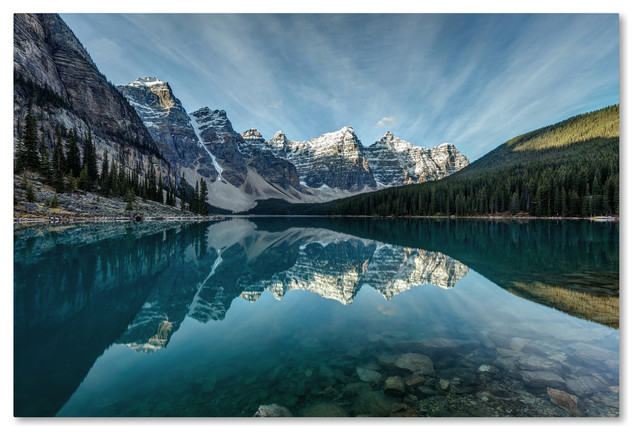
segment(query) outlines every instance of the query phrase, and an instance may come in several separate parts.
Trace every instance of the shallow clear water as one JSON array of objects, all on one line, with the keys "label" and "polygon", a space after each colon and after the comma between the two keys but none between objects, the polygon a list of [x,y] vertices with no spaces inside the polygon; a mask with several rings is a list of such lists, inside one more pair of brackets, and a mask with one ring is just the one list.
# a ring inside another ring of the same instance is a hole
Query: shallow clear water
[{"label": "shallow clear water", "polygon": [[605,223],[536,221],[514,222],[357,219],[276,219],[237,219],[205,224],[88,225],[63,228],[31,227],[15,229],[15,415],[20,416],[252,416],[261,405],[279,404],[296,416],[618,416],[619,354],[618,309],[618,225]]}]

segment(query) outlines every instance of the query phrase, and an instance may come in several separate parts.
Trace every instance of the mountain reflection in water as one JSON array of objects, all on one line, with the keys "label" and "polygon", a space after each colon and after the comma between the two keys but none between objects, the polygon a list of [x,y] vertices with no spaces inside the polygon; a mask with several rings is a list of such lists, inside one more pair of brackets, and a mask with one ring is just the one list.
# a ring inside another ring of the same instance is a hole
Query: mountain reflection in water
[{"label": "mountain reflection in water", "polygon": [[566,225],[532,223],[523,225],[480,223],[454,224],[450,221],[400,222],[365,220],[329,220],[236,219],[207,224],[87,225],[61,228],[35,227],[16,228],[14,249],[15,409],[16,416],[54,416],[79,386],[98,357],[112,345],[124,345],[137,352],[151,353],[166,348],[187,317],[198,322],[222,321],[235,298],[255,302],[266,290],[279,300],[292,290],[306,290],[344,305],[351,305],[359,292],[370,286],[387,300],[414,287],[429,284],[445,290],[452,288],[470,272],[467,265],[512,293],[586,319],[617,327],[617,229],[608,224]]}]

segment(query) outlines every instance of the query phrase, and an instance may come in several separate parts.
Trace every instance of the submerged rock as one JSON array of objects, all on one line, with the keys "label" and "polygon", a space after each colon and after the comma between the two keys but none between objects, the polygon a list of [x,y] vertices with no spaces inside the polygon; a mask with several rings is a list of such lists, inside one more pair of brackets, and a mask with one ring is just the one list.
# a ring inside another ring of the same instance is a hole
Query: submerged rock
[{"label": "submerged rock", "polygon": [[416,374],[430,376],[435,376],[435,373],[432,360],[428,356],[416,353],[406,353],[399,356],[394,363],[396,367],[409,370]]},{"label": "submerged rock", "polygon": [[305,417],[347,417],[348,415],[346,411],[340,406],[334,403],[318,403],[304,410],[302,414]]},{"label": "submerged rock", "polygon": [[522,371],[521,374],[525,385],[531,388],[538,388],[540,389],[549,387],[554,388],[564,388],[566,383],[562,377],[554,373],[547,371]]},{"label": "submerged rock", "polygon": [[566,385],[568,390],[573,393],[579,396],[585,396],[590,395],[597,392],[606,391],[609,389],[608,386],[594,376],[579,376],[567,380]]},{"label": "submerged rock", "polygon": [[450,384],[451,383],[447,380],[445,379],[441,379],[437,382],[436,387],[437,389],[441,391],[445,391],[449,388]]},{"label": "submerged rock", "polygon": [[515,351],[522,351],[523,347],[530,343],[532,341],[529,339],[527,339],[515,337],[513,339],[512,337],[510,344],[510,348]]},{"label": "submerged rock", "polygon": [[354,404],[354,410],[356,415],[364,415],[378,417],[387,417],[390,415],[393,408],[396,404],[393,398],[386,395],[381,391],[375,391],[371,392],[367,392],[359,395]]},{"label": "submerged rock", "polygon": [[436,391],[432,387],[424,385],[418,388],[418,395],[427,396],[431,396],[436,395]]},{"label": "submerged rock", "polygon": [[387,378],[384,384],[384,393],[393,396],[397,396],[399,397],[405,394],[405,386],[401,377],[399,376],[394,376]]},{"label": "submerged rock", "polygon": [[517,362],[519,367],[521,370],[538,371],[547,371],[555,373],[559,373],[561,370],[561,364],[557,362],[536,356],[525,356],[520,358],[519,358]]},{"label": "submerged rock", "polygon": [[285,407],[275,404],[271,404],[269,405],[261,405],[258,409],[254,415],[254,417],[293,417],[292,413]]},{"label": "submerged rock", "polygon": [[580,416],[581,414],[578,408],[578,402],[579,400],[577,396],[568,393],[564,391],[551,388],[547,388],[547,393],[552,401],[557,405],[563,409],[569,412],[575,416]]},{"label": "submerged rock", "polygon": [[357,367],[356,370],[358,377],[364,382],[371,383],[375,383],[379,382],[382,378],[382,374],[374,370],[366,368]]},{"label": "submerged rock", "polygon": [[405,382],[405,385],[413,388],[418,387],[423,385],[426,380],[424,377],[420,376],[410,376],[409,378],[405,379],[404,384]]},{"label": "submerged rock", "polygon": [[366,392],[372,392],[372,387],[368,383],[360,382],[353,382],[346,385],[343,390],[344,394],[348,396],[352,396],[360,394]]}]

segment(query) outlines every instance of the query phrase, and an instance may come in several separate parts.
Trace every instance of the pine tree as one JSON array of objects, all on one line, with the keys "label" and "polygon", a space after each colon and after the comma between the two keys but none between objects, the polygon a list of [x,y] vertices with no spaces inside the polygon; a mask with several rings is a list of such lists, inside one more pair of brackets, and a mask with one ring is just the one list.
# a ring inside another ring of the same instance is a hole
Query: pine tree
[{"label": "pine tree", "polygon": [[160,173],[158,176],[157,187],[157,192],[156,201],[160,203],[162,203],[164,202],[163,195],[163,185]]},{"label": "pine tree", "polygon": [[87,167],[88,176],[92,187],[98,184],[98,176],[97,159],[96,155],[95,146],[92,139],[91,129],[89,129],[86,137],[84,143],[83,166]]},{"label": "pine tree", "polygon": [[25,125],[18,146],[18,150],[16,156],[16,161],[15,168],[17,173],[19,173],[26,169],[36,171],[40,171],[40,159],[38,151],[37,121],[31,110],[30,105],[28,111],[25,121]]},{"label": "pine tree", "polygon": [[110,182],[109,168],[108,155],[106,149],[103,153],[102,164],[100,176],[100,187],[101,193],[105,196],[109,196],[110,190],[109,184]]},{"label": "pine tree", "polygon": [[208,215],[208,209],[207,205],[208,201],[208,191],[206,183],[204,179],[205,178],[201,178],[200,183],[200,194],[198,198],[199,206],[199,213],[202,215]]},{"label": "pine tree", "polygon": [[40,166],[40,173],[45,180],[47,184],[52,184],[53,178],[51,162],[49,158],[49,154],[46,147],[45,136],[44,130],[42,130],[41,135],[39,146]]},{"label": "pine tree", "polygon": [[70,174],[75,177],[78,177],[82,169],[79,149],[77,143],[77,135],[75,129],[73,129],[67,132],[66,147],[67,151],[66,155],[67,163],[66,168],[66,172]]},{"label": "pine tree", "polygon": [[156,176],[155,168],[151,165],[147,177],[147,193],[148,199],[153,200],[157,200]]},{"label": "pine tree", "polygon": [[59,128],[56,133],[56,140],[53,153],[52,162],[52,184],[56,191],[60,192],[64,191],[65,185],[64,179],[65,171],[65,158],[63,149],[62,144],[62,138]]},{"label": "pine tree", "polygon": [[26,186],[25,192],[26,201],[29,202],[35,202],[35,195],[33,187],[34,186],[30,183],[29,182]]},{"label": "pine tree", "polygon": [[110,170],[109,175],[109,187],[110,191],[113,195],[117,195],[118,193],[118,178],[117,165],[114,159],[112,159],[111,162]]},{"label": "pine tree", "polygon": [[134,193],[133,188],[130,187],[127,191],[126,198],[127,203],[125,209],[126,211],[130,211],[133,210],[133,202],[135,198],[135,194]]},{"label": "pine tree", "polygon": [[85,164],[82,169],[79,176],[78,186],[80,190],[86,191],[90,191],[91,189],[91,181],[89,177],[88,167],[89,166]]},{"label": "pine tree", "polygon": [[199,183],[197,180],[196,183],[195,189],[192,194],[190,198],[189,206],[189,210],[193,213],[198,214],[199,212],[199,202],[198,198],[199,194]]},{"label": "pine tree", "polygon": [[181,177],[179,190],[180,204],[181,211],[185,212],[186,208],[186,181],[183,173]]},{"label": "pine tree", "polygon": [[121,156],[117,177],[117,192],[119,196],[125,196],[127,187],[126,182],[126,178],[124,158]]}]

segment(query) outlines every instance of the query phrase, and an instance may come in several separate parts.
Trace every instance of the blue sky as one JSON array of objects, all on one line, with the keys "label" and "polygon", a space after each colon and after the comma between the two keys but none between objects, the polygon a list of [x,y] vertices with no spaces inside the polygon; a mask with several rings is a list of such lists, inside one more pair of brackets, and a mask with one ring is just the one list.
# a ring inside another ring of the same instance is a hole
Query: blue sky
[{"label": "blue sky", "polygon": [[413,144],[430,147],[443,142],[452,142],[473,161],[512,137],[575,115],[619,102],[619,22],[617,14],[448,15],[428,14],[302,14],[284,15],[262,14],[61,14],[90,53],[98,68],[115,84],[127,83],[144,76],[154,76],[168,82],[189,113],[203,106],[226,110],[236,132],[256,127],[267,139],[280,129],[292,140],[304,140],[351,125],[364,145],[370,145],[388,130]]}]

